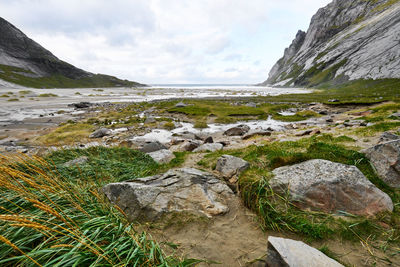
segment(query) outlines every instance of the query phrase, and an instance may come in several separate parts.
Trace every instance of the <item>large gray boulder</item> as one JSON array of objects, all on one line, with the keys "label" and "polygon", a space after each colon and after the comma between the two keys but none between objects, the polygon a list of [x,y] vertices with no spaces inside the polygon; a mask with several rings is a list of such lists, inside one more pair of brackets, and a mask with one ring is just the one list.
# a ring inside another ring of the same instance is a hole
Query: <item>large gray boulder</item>
[{"label": "large gray boulder", "polygon": [[380,136],[379,143],[384,143],[396,140],[399,140],[400,138],[400,136],[389,132],[385,132]]},{"label": "large gray boulder", "polygon": [[375,168],[380,178],[391,187],[400,188],[400,139],[392,141],[380,144],[362,151],[368,157]]},{"label": "large gray boulder", "polygon": [[242,136],[249,132],[250,128],[249,126],[243,124],[241,125],[240,125],[233,127],[229,129],[224,132],[224,135],[231,136]]},{"label": "large gray boulder", "polygon": [[370,182],[357,167],[328,161],[326,160],[317,159],[290,166],[281,167],[273,170],[274,177],[270,181],[270,185],[274,190],[283,194],[289,193],[291,201],[300,208],[318,210],[331,213],[344,211],[351,214],[360,215],[372,216],[380,212],[393,210],[393,203],[389,196],[383,192]]},{"label": "large gray boulder", "polygon": [[268,239],[268,245],[266,261],[266,266],[271,267],[343,267],[343,265],[332,259],[327,256],[318,250],[300,241],[293,240],[270,236]]},{"label": "large gray boulder", "polygon": [[240,158],[228,155],[223,155],[217,160],[216,169],[224,178],[229,179],[236,175],[238,175],[245,170],[249,168],[249,166],[250,166],[248,162]]},{"label": "large gray boulder", "polygon": [[150,153],[147,153],[149,156],[153,158],[153,160],[160,164],[166,164],[172,161],[175,157],[175,156],[170,150],[166,149],[162,149],[162,150],[155,151]]},{"label": "large gray boulder", "polygon": [[161,150],[167,149],[167,147],[161,143],[157,141],[148,141],[150,142],[145,142],[139,149],[140,151],[145,153],[149,153]]},{"label": "large gray boulder", "polygon": [[101,138],[105,136],[108,136],[112,134],[112,131],[109,129],[105,128],[101,128],[95,131],[91,134],[90,134],[89,138]]},{"label": "large gray boulder", "polygon": [[101,189],[109,200],[123,210],[130,221],[154,221],[169,213],[178,212],[187,212],[195,214],[204,215],[208,217],[224,214],[229,211],[227,204],[234,195],[230,188],[223,182],[212,175],[195,169],[187,168],[171,170],[164,174],[141,178],[124,182],[108,184]]}]

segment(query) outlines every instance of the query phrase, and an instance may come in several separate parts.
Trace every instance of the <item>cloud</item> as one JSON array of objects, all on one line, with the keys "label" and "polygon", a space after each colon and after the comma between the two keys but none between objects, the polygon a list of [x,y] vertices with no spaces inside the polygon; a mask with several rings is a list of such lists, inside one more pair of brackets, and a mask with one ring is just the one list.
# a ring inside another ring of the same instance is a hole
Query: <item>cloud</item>
[{"label": "cloud", "polygon": [[198,0],[194,1],[178,0],[70,0],[66,1],[52,0],[0,0],[0,16],[10,21],[28,35],[60,58],[86,70],[97,73],[105,73],[146,83],[215,83],[256,83],[266,79],[269,69],[283,53],[283,49],[288,46],[299,28],[306,30],[311,17],[319,7],[327,4],[331,0],[282,0],[278,1],[252,0]]}]

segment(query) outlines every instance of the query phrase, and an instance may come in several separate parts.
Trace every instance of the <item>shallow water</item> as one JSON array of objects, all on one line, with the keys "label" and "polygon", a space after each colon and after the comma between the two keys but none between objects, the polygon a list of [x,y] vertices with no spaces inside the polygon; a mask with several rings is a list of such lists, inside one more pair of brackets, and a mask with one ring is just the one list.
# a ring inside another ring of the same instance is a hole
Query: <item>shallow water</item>
[{"label": "shallow water", "polygon": [[166,143],[170,142],[174,134],[177,134],[185,132],[198,133],[203,133],[210,134],[218,132],[223,132],[233,127],[243,124],[248,125],[252,129],[266,129],[271,128],[274,130],[278,131],[283,129],[285,125],[290,123],[278,121],[270,118],[268,120],[245,122],[240,122],[229,124],[208,124],[209,127],[204,129],[197,129],[193,127],[193,124],[189,123],[182,123],[181,122],[182,126],[170,131],[161,129],[154,129],[149,133],[142,136],[135,137],[131,140],[136,141],[158,141],[162,143]]},{"label": "shallow water", "polygon": [[[61,109],[68,111],[72,110],[66,106],[72,103],[84,101],[95,103],[108,102],[149,102],[147,101],[181,98],[235,97],[241,97],[262,96],[298,93],[307,93],[311,92],[310,90],[294,88],[279,88],[263,87],[240,85],[166,85],[158,86],[139,88],[123,88],[59,89],[24,89],[25,93],[22,89],[10,88],[0,88],[0,94],[11,93],[9,98],[4,97],[0,99],[0,122],[15,121],[20,121],[30,118],[49,117],[56,116],[56,112]],[[40,95],[49,93],[57,95],[57,97],[37,97]],[[11,102],[6,100],[16,98],[20,101]]]}]

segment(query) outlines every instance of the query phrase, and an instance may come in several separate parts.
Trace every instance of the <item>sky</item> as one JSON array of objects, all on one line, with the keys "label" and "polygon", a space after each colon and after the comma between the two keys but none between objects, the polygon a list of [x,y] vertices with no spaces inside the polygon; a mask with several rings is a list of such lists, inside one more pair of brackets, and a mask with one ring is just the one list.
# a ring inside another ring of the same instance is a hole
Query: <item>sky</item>
[{"label": "sky", "polygon": [[59,58],[87,71],[112,75],[122,78],[149,84],[183,83],[232,84],[252,84],[261,82],[267,79],[269,71],[290,44],[298,30],[307,30],[312,16],[320,8],[328,4],[332,0],[66,0],[0,0],[0,16],[12,23],[31,38],[53,53]]}]

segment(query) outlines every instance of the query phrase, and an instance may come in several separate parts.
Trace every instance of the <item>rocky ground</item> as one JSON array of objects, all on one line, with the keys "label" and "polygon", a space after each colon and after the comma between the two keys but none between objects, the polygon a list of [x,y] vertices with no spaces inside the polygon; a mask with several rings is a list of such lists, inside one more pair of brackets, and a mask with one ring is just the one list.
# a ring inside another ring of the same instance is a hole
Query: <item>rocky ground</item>
[{"label": "rocky ground", "polygon": [[[262,231],[263,219],[247,208],[240,197],[244,190],[240,183],[241,172],[251,173],[257,161],[247,161],[229,154],[260,148],[268,144],[283,144],[288,141],[300,142],[314,138],[338,138],[345,147],[359,151],[364,149],[382,180],[394,188],[398,187],[399,176],[398,163],[399,147],[397,131],[399,127],[399,104],[390,102],[371,105],[331,105],[316,103],[305,104],[291,103],[290,107],[279,111],[280,116],[293,116],[302,112],[312,112],[313,116],[292,122],[274,120],[268,116],[264,119],[241,114],[236,116],[230,123],[222,124],[216,123],[216,116],[208,116],[203,122],[207,125],[198,128],[194,127],[199,118],[183,112],[171,112],[172,109],[186,109],[197,105],[184,102],[171,101],[146,104],[76,103],[67,111],[51,119],[45,117],[35,120],[26,120],[19,125],[6,125],[1,131],[2,138],[0,146],[4,153],[22,152],[28,154],[44,154],[60,148],[86,148],[92,146],[122,146],[137,149],[147,154],[160,164],[167,164],[182,153],[184,159],[177,170],[172,170],[162,175],[108,185],[102,189],[110,201],[119,206],[132,222],[141,221],[140,227],[150,232],[157,241],[180,245],[173,250],[166,244],[164,249],[186,257],[203,259],[212,265],[218,262],[228,266],[241,266],[263,264],[269,260],[279,261],[279,257],[299,257],[295,255],[287,256],[275,241],[270,240],[271,251],[276,250],[278,255],[266,260],[266,247],[269,235],[307,241],[302,235],[297,235],[284,231]],[[398,201],[376,187],[357,167],[315,158],[293,166],[274,169],[275,178],[270,183],[274,191],[293,196],[289,201],[307,212],[315,210],[333,214],[340,213],[344,218],[349,214],[369,217],[392,212]],[[317,248],[328,247],[334,258],[349,266],[383,266],[389,264],[396,266],[396,259],[400,251],[390,248],[391,260],[386,252],[361,237],[357,242],[338,239],[306,242]],[[232,101],[231,105],[258,108],[262,103],[241,101]],[[77,158],[67,166],[86,164],[89,158]],[[325,259],[317,253],[315,257],[328,266],[329,259]],[[293,243],[300,246],[303,252],[306,248],[302,244]]]}]

